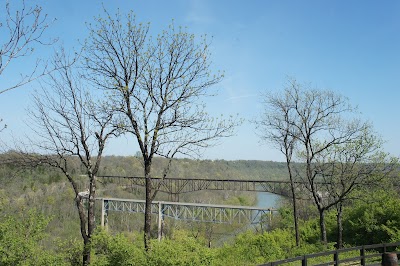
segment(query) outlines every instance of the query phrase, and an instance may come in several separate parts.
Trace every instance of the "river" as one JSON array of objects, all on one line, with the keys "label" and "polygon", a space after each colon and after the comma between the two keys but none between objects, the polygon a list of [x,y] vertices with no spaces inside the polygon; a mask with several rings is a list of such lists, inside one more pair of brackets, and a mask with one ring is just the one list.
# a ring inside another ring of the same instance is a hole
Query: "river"
[{"label": "river", "polygon": [[257,207],[268,208],[278,208],[279,202],[282,196],[277,195],[272,193],[266,192],[258,192],[257,195]]}]

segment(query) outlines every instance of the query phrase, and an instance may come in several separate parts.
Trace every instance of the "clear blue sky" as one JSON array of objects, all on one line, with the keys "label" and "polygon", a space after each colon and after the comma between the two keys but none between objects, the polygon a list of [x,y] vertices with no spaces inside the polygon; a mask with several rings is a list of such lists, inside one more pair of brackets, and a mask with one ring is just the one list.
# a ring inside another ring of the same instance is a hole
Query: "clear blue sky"
[{"label": "clear blue sky", "polygon": [[[262,111],[259,96],[260,92],[281,90],[287,76],[295,77],[298,81],[311,82],[317,87],[334,90],[348,97],[353,105],[358,106],[365,119],[372,121],[377,132],[386,140],[385,150],[395,156],[400,155],[400,47],[400,1],[278,1],[188,0],[150,1],[116,0],[104,2],[104,6],[112,12],[118,8],[123,12],[133,9],[139,21],[151,23],[151,31],[154,36],[174,19],[174,24],[184,26],[197,35],[206,34],[213,37],[212,50],[213,69],[225,70],[226,78],[218,85],[219,95],[208,101],[210,113],[217,115],[239,113],[244,119],[253,119]],[[83,40],[86,35],[85,23],[102,12],[101,1],[49,0],[27,1],[28,6],[37,2],[51,18],[58,18],[46,36],[59,37],[61,43],[70,48],[78,46],[78,39]],[[281,161],[283,157],[272,147],[266,144],[261,145],[252,124],[245,122],[237,132],[237,136],[224,140],[220,146],[205,151],[203,158],[232,160],[239,159],[251,159]],[[0,96],[0,115],[8,125],[8,130],[1,132],[1,138],[7,140],[13,137],[28,131],[24,123],[27,119],[25,110],[30,103],[30,94],[37,85],[33,83]],[[19,72],[23,72],[35,61],[33,57],[28,60],[15,61],[0,78],[1,87],[11,83]],[[113,143],[108,149],[108,154],[123,155],[132,155],[138,150],[132,140],[124,138]],[[53,52],[52,48],[40,48],[37,55],[42,58],[49,58]],[[0,0],[2,11],[6,1]],[[0,13],[0,19],[5,15]]]}]

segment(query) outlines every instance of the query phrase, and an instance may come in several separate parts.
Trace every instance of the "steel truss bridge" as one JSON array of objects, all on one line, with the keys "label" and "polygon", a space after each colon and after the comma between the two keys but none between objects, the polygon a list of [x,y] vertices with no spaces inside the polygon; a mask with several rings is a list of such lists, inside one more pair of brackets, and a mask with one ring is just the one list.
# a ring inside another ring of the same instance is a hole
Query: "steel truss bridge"
[{"label": "steel truss bridge", "polygon": [[[161,201],[153,201],[151,207],[151,213],[158,216],[158,236],[161,240],[162,233],[162,229],[165,217],[168,217],[179,220],[220,223],[230,224],[237,223],[244,223],[257,224],[261,222],[264,217],[268,217],[269,221],[272,217],[272,212],[276,211],[276,209],[269,208],[223,205],[207,204],[185,203]],[[103,227],[107,225],[108,221],[108,212],[113,211],[118,211],[132,213],[145,213],[145,200],[111,198],[98,198],[95,200],[100,200],[102,209],[101,224]]]},{"label": "steel truss bridge", "polygon": [[[271,180],[267,181],[259,180],[215,179],[181,178],[167,178],[163,179],[159,178],[151,178],[152,185],[152,189],[169,194],[171,200],[179,201],[179,194],[203,190],[223,190],[244,191],[267,192],[280,195],[287,197],[290,197],[290,181],[275,181]],[[102,176],[97,176],[104,182],[116,182],[122,184],[127,187],[145,187],[145,177],[125,176],[118,176],[104,175]],[[298,185],[305,185],[301,182],[294,182]]]}]

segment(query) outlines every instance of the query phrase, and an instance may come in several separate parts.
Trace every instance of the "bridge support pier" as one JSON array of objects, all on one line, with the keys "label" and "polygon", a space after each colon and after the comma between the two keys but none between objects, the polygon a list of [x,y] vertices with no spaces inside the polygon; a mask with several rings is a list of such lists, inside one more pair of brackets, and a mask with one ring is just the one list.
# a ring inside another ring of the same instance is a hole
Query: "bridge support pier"
[{"label": "bridge support pier", "polygon": [[158,241],[161,241],[162,237],[163,226],[164,222],[163,211],[162,213],[163,207],[163,202],[159,201],[161,202],[158,202]]},{"label": "bridge support pier", "polygon": [[104,199],[102,199],[101,202],[102,202],[101,207],[101,227],[105,228],[106,231],[108,228],[108,211],[105,207],[106,204],[108,204],[108,200]]}]

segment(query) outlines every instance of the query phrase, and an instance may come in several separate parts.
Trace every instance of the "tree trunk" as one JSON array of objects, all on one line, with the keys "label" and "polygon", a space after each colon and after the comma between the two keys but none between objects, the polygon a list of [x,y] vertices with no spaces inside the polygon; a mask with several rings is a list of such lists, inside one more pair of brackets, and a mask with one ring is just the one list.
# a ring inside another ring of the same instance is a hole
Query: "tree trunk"
[{"label": "tree trunk", "polygon": [[87,238],[84,242],[83,261],[83,265],[85,266],[90,264],[91,244],[91,237],[94,231],[95,227],[95,203],[96,183],[95,176],[89,173],[90,177],[89,192],[88,204],[88,208],[87,212],[88,214],[87,229]]},{"label": "tree trunk", "polygon": [[320,226],[321,240],[323,244],[327,244],[327,237],[325,221],[325,209],[320,209],[319,207],[318,211],[319,209],[320,222]]},{"label": "tree trunk", "polygon": [[294,182],[290,165],[290,162],[287,158],[287,166],[289,174],[291,186],[292,199],[293,203],[293,212],[294,220],[295,232],[296,246],[298,246],[300,245],[300,241],[298,225],[298,218],[297,205],[297,201],[296,197],[295,192]]},{"label": "tree trunk", "polygon": [[96,177],[93,175],[90,179],[89,195],[88,204],[88,237],[90,238],[95,228],[95,204],[96,184]]},{"label": "tree trunk", "polygon": [[[76,196],[75,201],[76,206],[78,211],[78,214],[80,222],[80,229],[81,235],[83,239],[84,245],[84,249],[82,255],[82,264],[85,266],[90,264],[90,251],[91,234],[89,234],[87,230],[90,226],[87,227],[86,223],[86,219],[85,210],[83,204],[83,200],[81,196],[79,194],[78,187],[76,183],[68,172],[63,168],[61,168],[61,169],[66,176],[71,185],[72,186]],[[93,222],[94,220],[94,202],[93,204]],[[90,215],[90,211],[89,213],[90,207],[87,214]],[[93,196],[93,202],[94,200],[94,194]],[[91,191],[91,188],[88,190]]]},{"label": "tree trunk", "polygon": [[89,237],[86,242],[85,240],[84,242],[83,259],[83,264],[81,265],[85,266],[90,265],[90,261],[91,247],[91,241]]},{"label": "tree trunk", "polygon": [[[292,196],[293,204],[294,220],[295,230],[296,246],[299,246],[300,244],[300,240],[298,224],[298,217],[297,204],[297,200],[295,196],[294,186],[293,188],[292,186]],[[293,184],[290,185],[293,186]]]},{"label": "tree trunk", "polygon": [[145,250],[148,251],[150,246],[151,232],[151,207],[152,201],[151,197],[152,187],[152,182],[150,174],[151,168],[151,162],[145,162],[145,191],[146,189],[145,196],[145,214],[144,235],[144,242]]},{"label": "tree trunk", "polygon": [[337,247],[338,249],[343,248],[343,233],[342,216],[342,204],[340,201],[337,206],[337,226],[338,230],[337,233]]},{"label": "tree trunk", "polygon": [[86,219],[84,211],[84,207],[82,203],[82,197],[78,195],[76,197],[76,205],[77,207],[80,220],[80,229],[84,244],[83,254],[82,252],[83,265],[85,266],[90,264],[90,238],[87,233],[86,223]]}]

